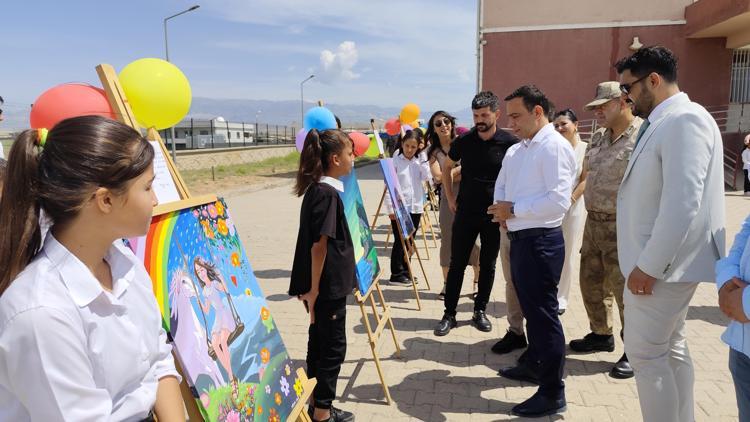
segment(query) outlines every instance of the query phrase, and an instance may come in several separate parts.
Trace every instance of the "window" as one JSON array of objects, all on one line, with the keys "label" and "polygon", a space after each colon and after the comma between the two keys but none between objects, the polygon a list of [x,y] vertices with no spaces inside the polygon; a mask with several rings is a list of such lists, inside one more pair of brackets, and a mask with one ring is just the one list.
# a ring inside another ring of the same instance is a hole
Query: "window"
[{"label": "window", "polygon": [[750,102],[750,48],[734,50],[733,57],[731,77],[730,96],[730,102],[735,103],[746,103]]},{"label": "window", "polygon": [[244,137],[246,138],[250,138],[250,133],[248,132],[244,132]]},{"label": "window", "polygon": [[202,135],[207,135],[209,134],[208,130],[200,130],[199,134]]}]

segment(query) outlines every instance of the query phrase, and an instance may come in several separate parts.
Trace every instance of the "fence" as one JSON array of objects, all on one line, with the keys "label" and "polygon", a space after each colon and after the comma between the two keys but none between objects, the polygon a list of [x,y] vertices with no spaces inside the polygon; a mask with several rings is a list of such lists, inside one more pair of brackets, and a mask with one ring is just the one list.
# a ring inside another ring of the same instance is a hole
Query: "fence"
[{"label": "fence", "polygon": [[[175,140],[175,146],[179,150],[226,148],[271,145],[294,144],[297,128],[291,126],[238,122],[231,122],[215,119],[210,120],[191,119],[183,121],[174,128]],[[171,146],[172,130],[162,130],[160,133],[166,144]]]}]

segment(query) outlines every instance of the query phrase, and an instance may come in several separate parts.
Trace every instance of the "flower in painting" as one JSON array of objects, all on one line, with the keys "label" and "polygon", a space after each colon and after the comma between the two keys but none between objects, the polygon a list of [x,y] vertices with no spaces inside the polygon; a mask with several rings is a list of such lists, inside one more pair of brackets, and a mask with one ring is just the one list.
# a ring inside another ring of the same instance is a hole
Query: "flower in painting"
[{"label": "flower in painting", "polygon": [[252,296],[252,293],[250,289],[248,288],[246,288],[245,291],[246,296]]},{"label": "flower in painting", "polygon": [[201,223],[202,226],[206,237],[212,239],[214,238],[214,234],[212,230],[208,221],[202,220]]},{"label": "flower in painting", "polygon": [[224,236],[227,236],[228,232],[228,228],[224,219],[220,218],[217,221],[217,228],[219,233]]},{"label": "flower in painting", "polygon": [[218,214],[216,208],[214,204],[210,204],[207,206],[207,210],[209,215],[212,219],[216,219],[218,216]]},{"label": "flower in painting", "polygon": [[291,372],[291,369],[288,363],[287,365],[286,363],[285,368],[285,373],[288,377],[289,376]]},{"label": "flower in painting", "polygon": [[230,278],[232,282],[235,287],[238,285],[237,279],[235,275],[231,275]]},{"label": "flower in painting", "polygon": [[271,391],[271,389],[270,385],[266,385],[265,388],[265,392],[270,395]]},{"label": "flower in painting", "polygon": [[227,216],[226,221],[227,226],[229,230],[230,236],[234,236],[235,234],[235,227],[232,220],[229,216]]},{"label": "flower in painting", "polygon": [[227,415],[226,420],[228,422],[240,422],[240,417],[239,413],[235,410],[231,410]]},{"label": "flower in painting", "polygon": [[277,391],[274,396],[275,402],[277,405],[281,405],[282,401],[281,393],[280,395]]},{"label": "flower in painting", "polygon": [[275,408],[272,408],[269,413],[270,413],[269,418],[269,422],[280,422],[280,417],[277,412]]},{"label": "flower in painting", "polygon": [[234,267],[239,267],[241,264],[241,262],[239,254],[236,252],[232,252],[231,257],[231,262]]},{"label": "flower in painting", "polygon": [[260,353],[261,361],[263,364],[267,364],[269,362],[270,358],[270,353],[268,349],[264,347],[264,348],[261,349]]},{"label": "flower in painting", "polygon": [[200,213],[197,209],[192,211],[193,215],[195,218],[199,218],[200,214]]},{"label": "flower in painting", "polygon": [[262,415],[263,413],[263,407],[260,405],[258,405],[257,411],[258,415]]},{"label": "flower in painting", "polygon": [[267,321],[270,316],[270,312],[266,307],[262,307],[261,310],[261,317],[263,321]]},{"label": "flower in painting", "polygon": [[208,217],[208,214],[206,210],[204,208],[201,213],[203,216],[204,217]]},{"label": "flower in painting", "polygon": [[217,201],[214,205],[219,216],[222,216],[224,213],[224,206],[221,201]]},{"label": "flower in painting", "polygon": [[210,404],[211,400],[209,395],[205,393],[203,393],[200,395],[200,399],[202,404],[204,408],[208,408]]},{"label": "flower in painting", "polygon": [[299,397],[302,395],[303,389],[302,383],[300,379],[298,378],[296,378],[294,386],[294,389],[297,396]]},{"label": "flower in painting", "polygon": [[285,396],[288,396],[290,391],[289,384],[286,378],[287,377],[282,376],[280,380],[280,388],[282,392],[283,392]]}]

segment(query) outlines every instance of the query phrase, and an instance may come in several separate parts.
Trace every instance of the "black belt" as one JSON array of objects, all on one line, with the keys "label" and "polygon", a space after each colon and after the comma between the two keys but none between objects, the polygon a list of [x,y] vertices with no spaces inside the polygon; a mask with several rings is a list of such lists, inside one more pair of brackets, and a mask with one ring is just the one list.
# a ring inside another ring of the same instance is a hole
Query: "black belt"
[{"label": "black belt", "polygon": [[561,232],[562,230],[560,226],[553,228],[534,228],[526,229],[515,231],[508,231],[507,234],[508,238],[512,241],[531,237],[535,237],[544,235],[552,233]]},{"label": "black belt", "polygon": [[141,420],[141,422],[154,422],[156,421],[153,410],[151,411],[150,411],[147,417]]}]

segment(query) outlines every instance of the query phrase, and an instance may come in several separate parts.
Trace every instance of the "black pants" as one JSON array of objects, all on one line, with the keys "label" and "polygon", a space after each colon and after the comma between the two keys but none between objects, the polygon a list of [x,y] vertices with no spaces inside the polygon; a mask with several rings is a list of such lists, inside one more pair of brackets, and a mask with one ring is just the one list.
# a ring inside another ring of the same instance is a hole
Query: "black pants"
[{"label": "black pants", "polygon": [[748,170],[743,170],[744,176],[744,192],[750,192],[750,179],[748,179]]},{"label": "black pants", "polygon": [[313,398],[315,407],[323,409],[330,409],[335,396],[338,376],[345,357],[347,345],[346,338],[346,297],[340,299],[330,300],[317,300],[315,304],[315,323],[309,326],[308,352],[306,361],[308,377],[317,379],[317,383],[313,391]]},{"label": "black pants", "polygon": [[539,392],[549,397],[558,398],[564,394],[564,384],[562,380],[565,355],[565,342],[563,330],[557,313],[558,309],[557,291],[565,256],[565,248],[562,229],[550,229],[543,234],[510,241],[510,255],[512,280],[526,321],[526,329],[529,342],[527,364],[541,377]]},{"label": "black pants", "polygon": [[451,255],[450,263],[446,281],[446,291],[444,301],[446,314],[455,316],[464,277],[464,273],[470,256],[478,235],[481,243],[479,262],[478,292],[474,304],[474,311],[485,311],[494,282],[496,262],[500,246],[500,237],[499,224],[491,221],[492,217],[486,214],[476,213],[462,213],[459,209],[454,220],[452,230]]},{"label": "black pants", "polygon": [[[401,242],[401,233],[398,227],[396,220],[391,220],[391,224],[394,235],[394,241],[392,250],[390,263],[391,275],[390,279],[399,281],[411,279],[408,268],[405,263],[404,252]],[[415,230],[418,230],[422,214],[410,214]],[[404,243],[410,242],[407,238]]]}]

